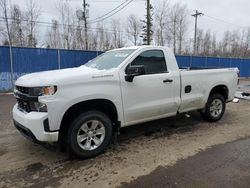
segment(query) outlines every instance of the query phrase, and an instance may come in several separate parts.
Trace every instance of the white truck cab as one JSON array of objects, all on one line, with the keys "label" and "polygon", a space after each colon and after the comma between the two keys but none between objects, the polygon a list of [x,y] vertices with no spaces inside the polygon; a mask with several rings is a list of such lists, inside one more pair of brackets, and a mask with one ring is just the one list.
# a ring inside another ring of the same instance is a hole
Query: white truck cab
[{"label": "white truck cab", "polygon": [[112,50],[100,55],[86,64],[76,68],[65,69],[28,74],[19,78],[15,84],[15,95],[17,99],[17,103],[13,109],[13,117],[16,128],[27,137],[36,142],[64,142],[69,149],[82,158],[94,156],[104,151],[110,142],[113,135],[122,127],[176,115],[176,114],[196,110],[200,110],[202,117],[211,122],[217,121],[222,118],[225,110],[225,104],[233,99],[237,86],[237,68],[218,69],[179,68],[174,55],[172,51],[165,47],[151,46],[139,46]]}]

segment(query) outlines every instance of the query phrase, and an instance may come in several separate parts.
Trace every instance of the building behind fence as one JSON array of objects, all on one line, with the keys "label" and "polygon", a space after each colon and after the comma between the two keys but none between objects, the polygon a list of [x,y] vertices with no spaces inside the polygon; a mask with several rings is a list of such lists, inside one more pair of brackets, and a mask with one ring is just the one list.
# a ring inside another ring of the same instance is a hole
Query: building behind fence
[{"label": "building behind fence", "polygon": [[[29,73],[47,70],[61,69],[65,68],[76,67],[84,64],[98,55],[103,52],[93,51],[66,50],[60,49],[61,50],[54,49],[32,48],[26,48],[12,47],[12,64],[10,59],[10,51],[9,47],[4,46],[0,46],[0,91],[7,91],[12,89],[12,78],[15,80],[22,75]],[[176,56],[179,67],[188,67],[192,66],[197,67],[215,67],[213,68],[222,67],[238,67],[241,77],[250,77],[250,59],[227,58],[213,57],[184,56]],[[12,65],[13,68],[11,68],[11,63]]]}]

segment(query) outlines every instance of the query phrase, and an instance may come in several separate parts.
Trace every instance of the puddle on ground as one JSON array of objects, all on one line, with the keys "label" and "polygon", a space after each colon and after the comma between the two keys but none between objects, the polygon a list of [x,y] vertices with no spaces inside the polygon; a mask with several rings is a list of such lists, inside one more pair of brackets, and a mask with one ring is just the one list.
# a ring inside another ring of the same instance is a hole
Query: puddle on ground
[{"label": "puddle on ground", "polygon": [[45,168],[46,168],[46,166],[39,162],[38,163],[34,163],[29,165],[26,167],[26,171],[32,172],[31,171],[33,172],[38,171],[39,171]]}]

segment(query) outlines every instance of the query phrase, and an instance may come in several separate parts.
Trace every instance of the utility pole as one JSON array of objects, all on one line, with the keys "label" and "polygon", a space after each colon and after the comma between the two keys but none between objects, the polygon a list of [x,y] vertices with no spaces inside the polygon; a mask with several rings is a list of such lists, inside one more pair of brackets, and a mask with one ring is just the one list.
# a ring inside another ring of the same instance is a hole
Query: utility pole
[{"label": "utility pole", "polygon": [[197,43],[197,27],[198,23],[197,25],[198,17],[201,16],[205,15],[197,10],[195,10],[195,14],[191,15],[191,16],[195,17],[195,24],[194,39],[194,55],[196,55],[198,49],[196,48],[198,48]]},{"label": "utility pole", "polygon": [[150,34],[151,28],[150,17],[151,19],[150,10],[150,0],[147,0],[147,45],[150,45],[151,41],[151,35]]},{"label": "utility pole", "polygon": [[88,50],[88,33],[87,28],[88,30],[87,19],[88,15],[87,14],[87,6],[89,6],[86,2],[86,0],[83,0],[83,14],[84,26],[85,40],[85,49]]},{"label": "utility pole", "polygon": [[8,16],[7,12],[8,8],[7,1],[5,0],[1,3],[3,3],[2,5],[4,10],[3,11],[5,21],[6,25],[7,32],[8,36],[9,50],[10,65],[11,73],[10,72],[11,82],[12,88],[14,88],[14,80],[13,76],[14,72],[13,67],[13,60],[12,45],[12,39],[10,33],[9,23],[8,20]]}]

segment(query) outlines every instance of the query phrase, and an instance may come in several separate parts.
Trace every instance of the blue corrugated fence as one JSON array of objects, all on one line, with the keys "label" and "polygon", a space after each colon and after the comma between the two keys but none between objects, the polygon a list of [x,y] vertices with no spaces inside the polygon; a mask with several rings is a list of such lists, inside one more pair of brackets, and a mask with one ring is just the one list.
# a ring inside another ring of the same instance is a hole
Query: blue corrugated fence
[{"label": "blue corrugated fence", "polygon": [[[72,67],[76,67],[86,63],[86,62],[103,52],[93,51],[67,50],[63,50],[38,48],[26,48],[12,47],[13,71],[13,76],[14,80],[15,80],[22,75],[29,73],[41,71],[59,69]],[[176,56],[178,63],[180,67],[188,67],[192,66],[197,67],[238,67],[240,71],[240,77],[250,77],[250,59],[225,58],[209,57],[187,56]],[[11,74],[10,51],[8,46],[0,46],[0,91],[12,90]]]},{"label": "blue corrugated fence", "polygon": [[[90,51],[68,50],[59,49],[61,50],[54,49],[34,48],[26,48],[12,47],[13,71],[13,79],[15,80],[22,75],[29,73],[50,70],[60,69],[80,66],[80,65],[84,64],[98,55],[103,52],[95,51]],[[11,73],[10,51],[8,46],[0,46],[0,91],[7,91],[12,89]]]}]

